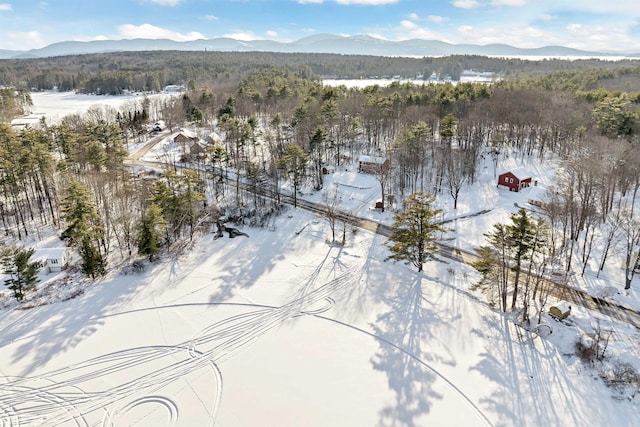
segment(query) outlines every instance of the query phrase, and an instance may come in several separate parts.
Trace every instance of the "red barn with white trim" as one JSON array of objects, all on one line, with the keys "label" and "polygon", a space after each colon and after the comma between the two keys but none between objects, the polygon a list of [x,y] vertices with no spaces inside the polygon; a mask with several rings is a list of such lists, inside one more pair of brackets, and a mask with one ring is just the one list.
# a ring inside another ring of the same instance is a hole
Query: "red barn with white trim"
[{"label": "red barn with white trim", "polygon": [[530,186],[532,181],[532,176],[526,169],[522,168],[517,168],[503,173],[498,176],[498,186],[503,186],[508,187],[510,191],[514,191],[518,192],[520,189],[525,188]]}]

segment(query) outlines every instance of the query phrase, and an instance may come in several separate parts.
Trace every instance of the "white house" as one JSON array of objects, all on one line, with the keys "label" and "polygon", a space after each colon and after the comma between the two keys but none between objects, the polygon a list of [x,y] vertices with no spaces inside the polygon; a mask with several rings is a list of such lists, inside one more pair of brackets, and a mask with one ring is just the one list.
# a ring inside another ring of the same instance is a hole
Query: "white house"
[{"label": "white house", "polygon": [[163,93],[172,93],[172,94],[185,92],[186,91],[186,87],[182,85],[166,85],[164,89]]},{"label": "white house", "polygon": [[39,264],[41,273],[45,273],[59,272],[66,266],[68,259],[68,248],[64,247],[59,248],[46,248],[36,249],[30,260]]},{"label": "white house", "polygon": [[151,127],[151,130],[155,132],[160,132],[165,130],[166,129],[166,125],[164,121],[165,120],[158,120],[158,121],[154,123]]}]

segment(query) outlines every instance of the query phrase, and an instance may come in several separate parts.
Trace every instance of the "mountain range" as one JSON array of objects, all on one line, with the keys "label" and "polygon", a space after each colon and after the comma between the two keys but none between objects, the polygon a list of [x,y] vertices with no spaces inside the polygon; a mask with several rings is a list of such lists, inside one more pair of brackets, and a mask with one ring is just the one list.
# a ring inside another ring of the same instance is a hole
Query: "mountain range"
[{"label": "mountain range", "polygon": [[618,57],[623,56],[632,58],[640,56],[640,52],[599,52],[582,50],[559,46],[548,46],[537,48],[520,48],[504,44],[475,45],[471,44],[453,44],[436,40],[413,39],[401,41],[389,41],[365,35],[346,36],[327,34],[318,34],[290,42],[281,42],[270,40],[260,40],[244,41],[224,37],[181,42],[165,39],[135,39],[82,41],[68,41],[51,44],[42,48],[25,51],[0,50],[0,59],[31,58],[124,51],[147,51],[170,50],[199,51],[231,51],[246,52],[250,51],[275,52],[324,53],[355,55],[429,57],[456,55],[471,55],[509,57]]}]

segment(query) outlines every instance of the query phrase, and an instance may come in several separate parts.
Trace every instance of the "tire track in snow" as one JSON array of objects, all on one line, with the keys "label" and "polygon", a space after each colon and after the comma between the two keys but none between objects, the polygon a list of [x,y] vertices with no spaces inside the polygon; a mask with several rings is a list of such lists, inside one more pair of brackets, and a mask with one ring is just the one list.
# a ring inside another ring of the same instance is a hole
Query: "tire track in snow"
[{"label": "tire track in snow", "polygon": [[[256,311],[233,316],[214,323],[199,333],[194,339],[172,346],[149,346],[129,349],[103,355],[69,367],[52,371],[45,375],[51,383],[38,388],[38,396],[48,396],[33,402],[33,378],[5,378],[5,383],[0,385],[0,408],[5,408],[3,420],[18,420],[13,425],[35,422],[43,417],[56,420],[61,423],[72,422],[84,427],[83,415],[131,401],[141,392],[154,393],[200,369],[212,366],[217,378],[222,379],[216,363],[224,359],[240,348],[248,345],[288,319],[313,312],[324,312],[332,306],[306,311],[301,308],[314,306],[321,301],[329,301],[330,295],[353,282],[353,273],[347,273],[280,307],[262,307],[255,305],[246,305],[261,308]],[[102,391],[84,392],[81,387],[89,389],[103,378],[122,373],[132,369],[134,378]],[[221,400],[221,380],[209,415],[214,419]],[[141,376],[135,376],[145,365],[150,366],[155,362],[160,366]],[[79,408],[77,412],[64,414],[64,408]],[[72,386],[79,392],[70,393],[63,390]],[[169,404],[170,399],[163,398],[166,405],[178,407],[175,403]],[[165,359],[178,361],[169,364]],[[104,419],[109,420],[110,416],[108,411]],[[169,412],[177,417],[178,411]]]}]

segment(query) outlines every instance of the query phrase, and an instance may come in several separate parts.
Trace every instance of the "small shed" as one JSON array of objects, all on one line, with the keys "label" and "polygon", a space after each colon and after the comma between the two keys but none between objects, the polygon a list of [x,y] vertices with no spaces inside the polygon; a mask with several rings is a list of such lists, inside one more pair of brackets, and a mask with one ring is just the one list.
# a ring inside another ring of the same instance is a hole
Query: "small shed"
[{"label": "small shed", "polygon": [[389,160],[384,157],[380,157],[368,156],[364,155],[359,157],[359,162],[358,171],[362,173],[376,174],[381,172],[381,170],[385,172],[389,170]]},{"label": "small shed", "polygon": [[518,192],[520,189],[529,187],[532,181],[532,177],[531,173],[524,168],[520,167],[503,173],[498,176],[498,186],[503,186],[508,187],[510,191],[514,191]]},{"label": "small shed", "polygon": [[562,320],[567,318],[571,313],[571,306],[564,302],[561,303],[554,306],[550,307],[549,314],[554,318],[558,320]]},{"label": "small shed", "polygon": [[37,262],[40,268],[40,272],[45,273],[60,272],[67,265],[68,257],[68,248],[64,247],[59,248],[44,248],[36,249],[31,257],[32,262]]}]

